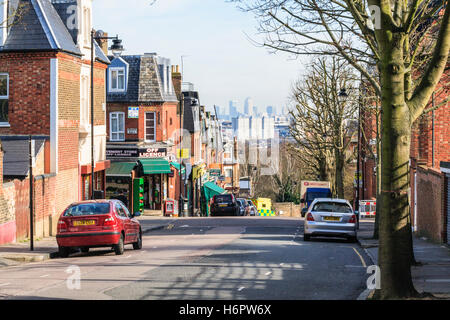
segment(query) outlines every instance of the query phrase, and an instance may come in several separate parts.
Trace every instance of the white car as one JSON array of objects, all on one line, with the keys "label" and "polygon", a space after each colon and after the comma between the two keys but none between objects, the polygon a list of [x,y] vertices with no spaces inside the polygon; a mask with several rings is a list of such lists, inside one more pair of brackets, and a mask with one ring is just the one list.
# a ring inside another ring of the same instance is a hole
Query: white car
[{"label": "white car", "polygon": [[355,243],[357,238],[357,218],[353,211],[352,207],[348,201],[343,199],[317,198],[311,204],[306,213],[304,232],[304,241],[308,241],[313,236],[344,237]]}]

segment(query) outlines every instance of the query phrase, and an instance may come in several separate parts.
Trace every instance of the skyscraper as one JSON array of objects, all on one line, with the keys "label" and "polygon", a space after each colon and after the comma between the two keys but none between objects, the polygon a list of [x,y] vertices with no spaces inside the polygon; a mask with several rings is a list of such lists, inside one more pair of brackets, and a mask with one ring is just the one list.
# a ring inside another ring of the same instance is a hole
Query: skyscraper
[{"label": "skyscraper", "polygon": [[273,114],[273,106],[267,106],[266,111],[269,116],[272,116]]},{"label": "skyscraper", "polygon": [[245,100],[244,109],[244,114],[248,116],[251,116],[253,111],[253,101],[251,97],[249,97]]}]

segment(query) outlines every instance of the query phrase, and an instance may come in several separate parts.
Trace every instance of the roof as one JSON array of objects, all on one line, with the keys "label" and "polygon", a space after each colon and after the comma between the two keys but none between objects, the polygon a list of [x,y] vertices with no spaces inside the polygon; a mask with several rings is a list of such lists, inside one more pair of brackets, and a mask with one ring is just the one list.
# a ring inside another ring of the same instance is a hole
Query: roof
[{"label": "roof", "polygon": [[16,15],[14,21],[2,50],[3,51],[45,51],[58,50],[67,52],[81,56],[81,51],[76,45],[72,37],[67,28],[61,19],[58,13],[49,0],[19,0],[20,13]]},{"label": "roof", "polygon": [[[163,85],[159,70],[158,63],[155,56],[151,55],[123,55],[119,57],[124,60],[128,65],[128,79],[126,92],[122,93],[107,93],[107,102],[178,102],[175,92],[169,95],[164,94]],[[112,56],[107,57],[113,62],[114,60],[119,59]]]},{"label": "roof", "polygon": [[[23,178],[28,176],[29,170],[29,142],[28,137],[19,137],[13,136],[9,137],[5,136],[0,136],[1,144],[4,153],[3,160],[3,175],[13,177],[19,177]],[[34,138],[35,144],[35,149],[34,156],[36,156],[40,153],[43,148],[44,143],[47,138],[43,137],[41,138]]]}]

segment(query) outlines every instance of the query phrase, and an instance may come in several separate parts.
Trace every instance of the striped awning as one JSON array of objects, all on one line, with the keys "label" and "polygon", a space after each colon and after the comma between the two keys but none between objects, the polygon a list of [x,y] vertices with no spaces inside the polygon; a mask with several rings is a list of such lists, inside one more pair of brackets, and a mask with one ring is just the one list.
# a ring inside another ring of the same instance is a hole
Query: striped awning
[{"label": "striped awning", "polygon": [[111,162],[111,166],[106,171],[106,176],[114,176],[129,177],[132,171],[136,164],[135,162]]},{"label": "striped awning", "polygon": [[167,160],[163,159],[139,159],[138,161],[142,164],[143,170],[145,175],[160,174],[170,174],[171,172],[171,168],[170,164]]}]

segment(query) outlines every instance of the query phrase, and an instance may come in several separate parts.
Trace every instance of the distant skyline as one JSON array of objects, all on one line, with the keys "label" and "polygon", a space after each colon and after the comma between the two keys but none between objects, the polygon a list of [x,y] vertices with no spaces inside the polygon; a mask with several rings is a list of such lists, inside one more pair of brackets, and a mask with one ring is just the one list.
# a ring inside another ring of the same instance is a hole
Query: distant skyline
[{"label": "distant skyline", "polygon": [[267,49],[254,46],[248,39],[247,35],[254,40],[260,40],[255,36],[257,23],[252,14],[241,12],[235,5],[224,0],[161,0],[152,5],[150,0],[93,0],[93,24],[95,29],[104,31],[111,35],[118,35],[123,41],[125,55],[155,52],[164,57],[171,59],[172,64],[183,66],[185,82],[192,82],[199,93],[201,103],[211,109],[213,105],[228,107],[230,100],[237,100],[240,108],[247,97],[252,97],[253,103],[262,111],[268,106],[275,106],[277,112],[281,112],[281,108],[288,104],[291,86],[301,74],[305,62],[299,59],[294,60],[286,53],[269,54]]}]

